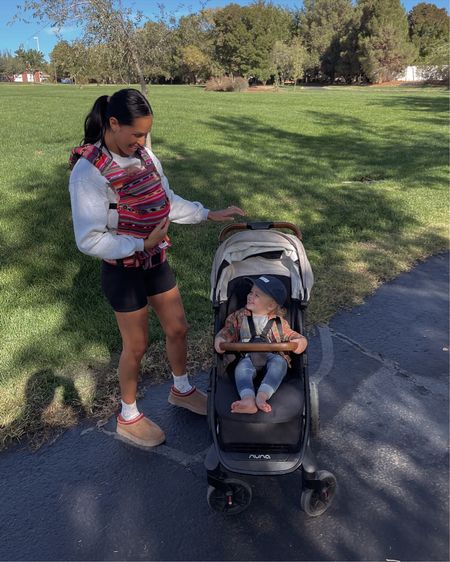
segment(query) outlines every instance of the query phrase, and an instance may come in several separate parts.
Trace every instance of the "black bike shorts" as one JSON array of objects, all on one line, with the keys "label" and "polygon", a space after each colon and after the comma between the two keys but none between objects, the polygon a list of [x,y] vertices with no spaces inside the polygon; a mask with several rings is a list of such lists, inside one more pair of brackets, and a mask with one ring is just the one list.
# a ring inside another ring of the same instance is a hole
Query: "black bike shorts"
[{"label": "black bike shorts", "polygon": [[115,312],[130,312],[138,310],[147,305],[147,297],[163,293],[168,291],[176,286],[176,279],[174,274],[167,261],[145,270],[142,268],[127,268],[115,265],[102,261],[102,267],[101,278],[102,290]]}]

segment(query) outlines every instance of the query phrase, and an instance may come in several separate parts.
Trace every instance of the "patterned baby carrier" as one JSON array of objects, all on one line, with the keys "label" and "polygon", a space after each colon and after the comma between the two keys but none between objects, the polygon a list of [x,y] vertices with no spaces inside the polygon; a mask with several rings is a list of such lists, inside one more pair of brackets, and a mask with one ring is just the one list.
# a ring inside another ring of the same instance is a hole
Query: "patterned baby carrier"
[{"label": "patterned baby carrier", "polygon": [[[144,148],[138,147],[137,155],[143,163],[143,167],[136,171],[121,168],[110,155],[106,154],[99,147],[89,144],[73,148],[68,165],[72,168],[80,157],[85,158],[95,166],[106,179],[113,190],[118,194],[119,202],[110,204],[109,208],[117,210],[119,216],[117,234],[122,235],[129,235],[139,238],[147,238],[156,226],[170,214],[170,201],[162,185],[161,178],[151,158]],[[166,249],[170,244],[168,236],[162,243],[152,249],[136,252],[133,256],[116,260],[105,260],[126,267],[141,267],[148,269],[164,261]]]}]

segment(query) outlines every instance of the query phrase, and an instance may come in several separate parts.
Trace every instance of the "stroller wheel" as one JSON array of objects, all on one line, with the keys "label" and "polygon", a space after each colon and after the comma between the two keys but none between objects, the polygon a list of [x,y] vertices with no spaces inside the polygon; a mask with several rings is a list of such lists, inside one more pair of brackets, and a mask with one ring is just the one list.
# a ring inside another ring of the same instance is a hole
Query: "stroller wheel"
[{"label": "stroller wheel", "polygon": [[311,433],[313,437],[317,437],[319,434],[320,426],[319,393],[317,384],[313,382],[310,382],[310,393],[311,415]]},{"label": "stroller wheel", "polygon": [[244,511],[250,504],[252,497],[252,492],[251,488],[246,482],[236,479],[227,478],[223,480],[223,487],[219,488],[209,485],[207,492],[207,499],[209,506],[213,509],[226,515],[233,515]]},{"label": "stroller wheel", "polygon": [[335,476],[330,472],[322,470],[323,471],[317,471],[316,478],[322,484],[319,489],[305,489],[302,491],[300,501],[302,510],[312,517],[316,517],[322,515],[327,510],[334,498],[337,484]]}]

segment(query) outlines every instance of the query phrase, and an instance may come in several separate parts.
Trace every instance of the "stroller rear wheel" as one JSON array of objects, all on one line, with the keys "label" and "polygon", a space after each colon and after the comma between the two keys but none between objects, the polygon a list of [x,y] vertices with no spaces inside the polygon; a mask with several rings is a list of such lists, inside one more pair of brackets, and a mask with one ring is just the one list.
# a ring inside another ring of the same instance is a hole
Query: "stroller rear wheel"
[{"label": "stroller rear wheel", "polygon": [[316,517],[321,515],[326,511],[333,501],[336,490],[336,479],[334,475],[328,471],[320,470],[322,471],[317,471],[315,481],[320,483],[320,485],[314,488],[307,488],[302,491],[300,501],[302,510],[312,517]]},{"label": "stroller rear wheel", "polygon": [[222,481],[220,487],[209,485],[207,492],[207,499],[209,506],[213,509],[226,515],[235,515],[245,510],[251,502],[252,496],[252,491],[250,486],[245,482],[237,479],[227,478]]}]

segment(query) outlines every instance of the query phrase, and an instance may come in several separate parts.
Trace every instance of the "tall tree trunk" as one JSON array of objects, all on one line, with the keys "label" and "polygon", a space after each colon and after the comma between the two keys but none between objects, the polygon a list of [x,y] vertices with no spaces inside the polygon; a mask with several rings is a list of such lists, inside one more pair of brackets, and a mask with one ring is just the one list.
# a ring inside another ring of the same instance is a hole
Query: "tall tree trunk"
[{"label": "tall tree trunk", "polygon": [[[134,64],[139,77],[141,90],[142,94],[147,98],[147,86],[138,57],[134,49],[134,47],[129,41],[129,46]],[[146,147],[151,149],[151,134],[149,133],[146,139]]]},{"label": "tall tree trunk", "polygon": [[[135,67],[139,77],[140,85],[142,94],[147,98],[147,86],[139,60],[138,56],[137,56],[135,48],[132,42],[128,38],[126,31],[122,21],[122,25],[125,37],[127,38],[128,47],[130,51]],[[151,148],[151,134],[149,133],[146,139],[146,147]]]}]

